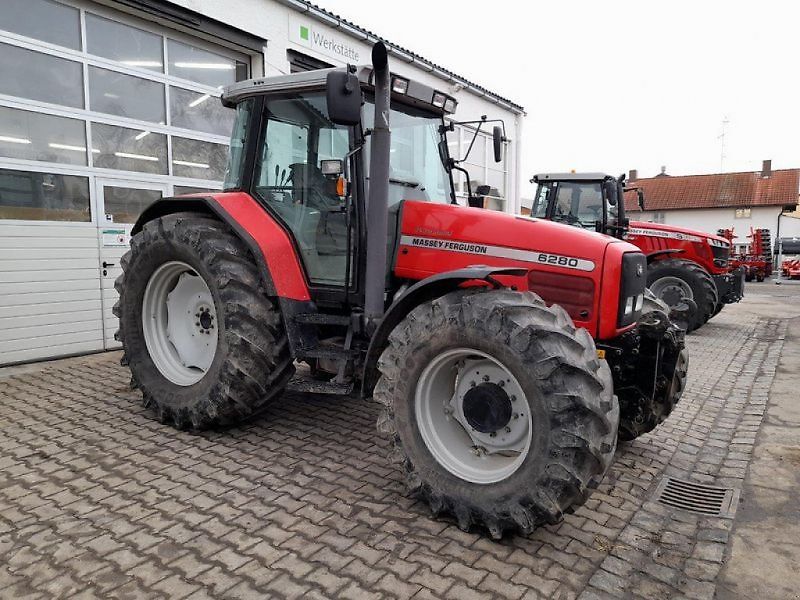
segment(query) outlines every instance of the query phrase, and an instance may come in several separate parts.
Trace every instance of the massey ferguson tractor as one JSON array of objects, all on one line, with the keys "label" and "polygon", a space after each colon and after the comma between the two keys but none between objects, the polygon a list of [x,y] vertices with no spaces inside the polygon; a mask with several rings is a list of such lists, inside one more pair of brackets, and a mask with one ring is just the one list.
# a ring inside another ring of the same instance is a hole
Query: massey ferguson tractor
[{"label": "massey ferguson tractor", "polygon": [[[636,246],[647,256],[647,285],[654,295],[671,307],[673,320],[686,331],[692,331],[700,327],[720,311],[725,304],[737,302],[743,297],[743,272],[739,269],[732,269],[729,263],[731,244],[724,238],[698,231],[661,224],[631,221],[626,217],[624,198],[624,187],[624,175],[618,178],[601,173],[555,173],[535,175],[531,181],[537,185],[531,216],[550,220],[604,233],[623,239]],[[640,206],[644,208],[643,192],[637,191]]]},{"label": "massey ferguson tractor", "polygon": [[[456,204],[452,171],[460,166],[448,153],[446,117],[454,112],[457,101],[443,92],[390,73],[384,45],[373,47],[372,66],[321,70],[241,82],[225,90],[223,104],[237,109],[224,192],[163,199],[147,208],[136,223],[117,286],[121,341],[134,385],[161,421],[187,430],[225,426],[256,414],[287,389],[334,394],[360,393],[380,404],[379,430],[390,439],[411,491],[428,502],[433,512],[454,516],[460,527],[483,526],[496,538],[513,529],[528,533],[541,523],[554,523],[585,501],[611,464],[618,438],[631,439],[653,428],[667,416],[682,394],[687,370],[682,331],[671,324],[662,306],[645,300],[646,258],[634,245],[601,234]],[[498,161],[503,150],[502,127],[493,131]]]}]

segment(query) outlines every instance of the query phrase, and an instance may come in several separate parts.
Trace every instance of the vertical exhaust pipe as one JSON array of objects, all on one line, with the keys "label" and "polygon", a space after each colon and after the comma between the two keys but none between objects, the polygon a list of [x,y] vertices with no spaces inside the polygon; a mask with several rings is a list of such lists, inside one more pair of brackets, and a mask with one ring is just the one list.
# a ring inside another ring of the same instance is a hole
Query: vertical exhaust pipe
[{"label": "vertical exhaust pipe", "polygon": [[385,288],[387,263],[389,170],[390,150],[390,78],[387,49],[381,41],[372,47],[372,58],[375,98],[374,122],[371,139],[368,204],[367,209],[367,248],[365,304],[365,315],[368,328],[374,327],[383,316],[385,304]]}]

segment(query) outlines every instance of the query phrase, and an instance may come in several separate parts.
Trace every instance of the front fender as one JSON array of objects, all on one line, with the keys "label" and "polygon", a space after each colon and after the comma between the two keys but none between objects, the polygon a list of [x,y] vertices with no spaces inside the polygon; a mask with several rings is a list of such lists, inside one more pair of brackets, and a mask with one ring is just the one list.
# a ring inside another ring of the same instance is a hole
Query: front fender
[{"label": "front fender", "polygon": [[646,260],[648,265],[652,263],[653,261],[664,257],[668,255],[684,253],[684,249],[664,249],[655,251],[646,254]]},{"label": "front fender", "polygon": [[413,285],[389,307],[372,336],[364,362],[361,392],[363,397],[369,396],[378,379],[377,362],[380,355],[386,347],[390,333],[416,306],[444,295],[458,288],[463,284],[470,281],[483,281],[496,288],[502,287],[501,283],[494,279],[494,275],[518,277],[524,276],[529,272],[525,268],[509,267],[494,267],[479,265],[437,274],[419,281]]}]

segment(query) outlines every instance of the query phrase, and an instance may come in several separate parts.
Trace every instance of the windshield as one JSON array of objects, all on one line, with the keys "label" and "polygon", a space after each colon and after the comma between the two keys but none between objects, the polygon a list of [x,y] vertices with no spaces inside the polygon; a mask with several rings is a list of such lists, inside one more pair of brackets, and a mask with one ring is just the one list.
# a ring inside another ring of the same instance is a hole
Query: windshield
[{"label": "windshield", "polygon": [[543,218],[547,216],[548,205],[552,204],[551,215],[552,220],[587,228],[595,228],[598,221],[603,221],[603,198],[601,182],[561,182],[555,181],[540,184],[537,191],[532,210],[532,216]]},{"label": "windshield", "polygon": [[[442,138],[438,128],[442,125],[441,118],[419,109],[394,103],[390,113],[390,124],[391,132],[389,206],[394,205],[405,199],[416,200],[427,200],[444,203],[449,203],[451,199],[451,183],[439,153],[439,143]],[[371,127],[374,121],[374,104],[369,99],[364,107],[363,120],[365,128]],[[368,136],[363,156],[369,173],[370,138]]]}]

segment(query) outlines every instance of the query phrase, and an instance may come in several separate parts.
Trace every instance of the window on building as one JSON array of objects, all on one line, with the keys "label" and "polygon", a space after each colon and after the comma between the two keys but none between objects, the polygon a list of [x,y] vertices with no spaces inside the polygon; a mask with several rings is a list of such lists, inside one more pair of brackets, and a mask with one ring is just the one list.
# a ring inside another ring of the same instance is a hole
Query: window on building
[{"label": "window on building", "polygon": [[235,114],[234,110],[223,106],[218,96],[193,91],[171,86],[170,91],[170,117],[172,126],[201,131],[213,134],[228,136],[231,134]]},{"label": "window on building", "polygon": [[665,213],[663,212],[654,212],[651,219],[651,222],[662,224],[666,223],[665,222]]},{"label": "window on building", "polygon": [[294,73],[329,68],[333,67],[334,65],[320,60],[302,53],[292,50],[287,50],[287,56],[290,66],[290,73]]},{"label": "window on building", "polygon": [[750,218],[751,216],[751,209],[749,208],[742,208],[740,209],[735,209],[735,218],[739,219],[744,218]]},{"label": "window on building", "polygon": [[0,219],[63,221],[91,222],[88,176],[84,177],[43,172],[32,172],[4,169],[0,169]]},{"label": "window on building", "polygon": [[187,177],[199,179],[222,180],[224,176],[227,159],[227,146],[220,144],[172,136],[172,159],[173,175],[181,177]]},{"label": "window on building", "polygon": [[0,29],[60,46],[80,51],[80,17],[78,9],[50,0],[3,0],[0,12]]},{"label": "window on building", "polygon": [[105,213],[114,223],[134,223],[139,216],[148,206],[162,197],[161,191],[156,190],[111,186],[105,185],[103,189],[103,196]]},{"label": "window on building", "polygon": [[247,65],[234,59],[174,40],[168,39],[169,73],[170,75],[212,87],[224,86],[247,78]]},{"label": "window on building", "polygon": [[164,71],[163,58],[163,45],[162,36],[92,14],[86,13],[86,40],[88,53],[114,60],[126,66],[146,69],[160,72]]},{"label": "window on building", "polygon": [[98,167],[148,173],[163,174],[168,174],[167,155],[167,136],[146,130],[140,130],[99,123],[91,123],[92,139],[92,150],[94,158],[94,165]]},{"label": "window on building", "polygon": [[87,153],[84,121],[67,118],[0,106],[0,157],[80,165],[87,165]]},{"label": "window on building", "polygon": [[218,192],[219,190],[208,188],[193,186],[180,186],[176,185],[173,189],[174,189],[174,195],[193,194],[200,193],[213,192]]},{"label": "window on building", "polygon": [[89,66],[89,85],[90,107],[93,111],[101,112],[144,121],[149,121],[162,124],[166,122],[165,107],[164,84],[100,68]]},{"label": "window on building", "polygon": [[0,42],[0,93],[54,104],[83,109],[84,104],[82,67],[80,63],[73,61],[6,44]]}]

